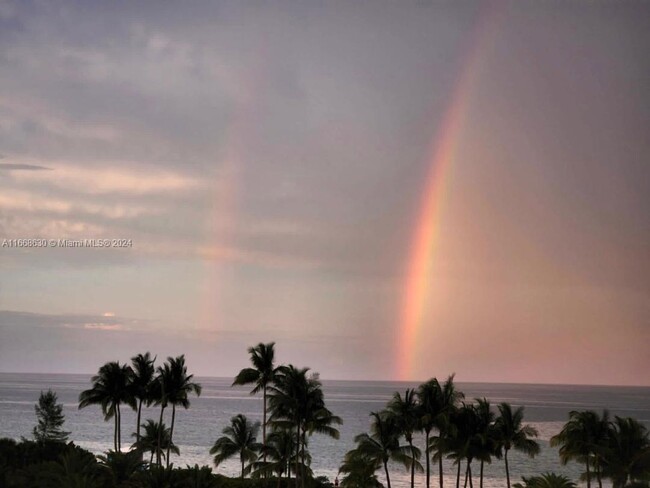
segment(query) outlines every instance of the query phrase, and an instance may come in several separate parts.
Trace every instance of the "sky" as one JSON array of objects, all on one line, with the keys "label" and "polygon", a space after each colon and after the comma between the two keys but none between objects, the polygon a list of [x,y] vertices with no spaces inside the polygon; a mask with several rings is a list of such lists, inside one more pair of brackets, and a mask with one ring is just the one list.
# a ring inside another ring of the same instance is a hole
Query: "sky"
[{"label": "sky", "polygon": [[[247,346],[275,340],[278,361],[311,368],[332,379],[421,380],[455,373],[459,381],[650,385],[650,29],[650,3],[591,1],[236,2],[8,1],[0,5],[0,371],[94,373],[102,363],[149,351],[161,358],[185,353],[191,373],[227,377],[248,365]],[[11,247],[14,239],[125,239],[129,247],[93,248]]]}]

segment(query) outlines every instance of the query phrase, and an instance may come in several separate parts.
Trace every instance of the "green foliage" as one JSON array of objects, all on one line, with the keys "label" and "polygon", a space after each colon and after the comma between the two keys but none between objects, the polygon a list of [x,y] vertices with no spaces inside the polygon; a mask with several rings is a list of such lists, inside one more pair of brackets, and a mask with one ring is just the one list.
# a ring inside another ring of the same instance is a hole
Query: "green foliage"
[{"label": "green foliage", "polygon": [[0,439],[0,486],[7,488],[58,488],[62,487],[81,488],[87,487],[98,488],[109,488],[95,457],[89,452],[71,443],[66,444],[61,442],[37,442],[26,440],[19,443],[10,439]]},{"label": "green foliage", "polygon": [[346,488],[383,488],[383,486],[379,481],[376,473],[382,466],[381,460],[361,450],[354,449],[348,452],[345,457],[344,461],[338,472],[344,475],[341,481],[341,487]]},{"label": "green foliage", "polygon": [[539,476],[535,476],[528,478],[523,477],[523,483],[515,483],[512,488],[576,488],[577,485],[567,477],[562,475],[558,475],[554,473],[545,473]]},{"label": "green foliage", "polygon": [[617,416],[611,426],[606,446],[602,451],[603,476],[612,480],[613,488],[623,488],[630,482],[650,482],[650,440],[647,428],[635,419],[631,418],[623,418]]},{"label": "green foliage", "polygon": [[510,404],[504,402],[498,405],[499,415],[495,423],[495,430],[499,448],[503,450],[506,472],[507,486],[510,488],[510,480],[508,460],[508,451],[513,449],[532,457],[536,456],[540,451],[540,447],[538,443],[531,438],[539,436],[537,430],[533,427],[529,425],[523,425],[524,408],[520,407],[514,410]]},{"label": "green foliage", "polygon": [[120,411],[120,404],[126,404],[135,409],[136,403],[130,387],[133,376],[133,370],[126,364],[122,365],[118,362],[110,362],[105,364],[99,369],[98,374],[92,377],[92,387],[82,392],[79,397],[79,409],[94,405],[100,405],[106,421],[114,417],[114,450],[119,451],[121,446]]},{"label": "green foliage", "polygon": [[[169,467],[170,460],[171,446],[174,432],[176,407],[180,406],[186,409],[190,407],[190,402],[189,397],[192,393],[200,397],[202,389],[200,384],[192,381],[194,376],[188,373],[184,355],[181,355],[175,358],[169,356],[163,366],[158,368],[158,376],[154,383],[158,387],[153,389],[156,396],[156,403],[161,405],[161,413],[159,423],[162,424],[162,420],[164,408],[171,404],[172,408],[172,415],[169,436],[170,442],[167,447],[166,456],[167,467]],[[162,444],[162,438],[159,436],[158,449]],[[160,464],[160,456],[158,460]]]},{"label": "green foliage", "polygon": [[605,410],[601,418],[595,411],[570,411],[569,420],[563,427],[560,433],[551,438],[551,446],[560,446],[559,453],[562,464],[566,464],[572,460],[585,464],[586,470],[583,476],[589,487],[591,483],[592,472],[591,467],[595,470],[596,478],[601,481],[602,453],[610,435],[609,418],[609,413]]},{"label": "green foliage", "polygon": [[66,442],[70,433],[62,430],[65,419],[63,412],[63,405],[59,404],[57,400],[57,395],[51,389],[46,392],[41,392],[39,398],[38,403],[35,407],[35,411],[38,423],[33,430],[33,436],[38,441],[51,441]]},{"label": "green foliage", "polygon": [[333,425],[338,425],[342,423],[341,419],[326,408],[322,386],[317,374],[308,375],[309,368],[298,369],[291,365],[277,367],[274,383],[269,390],[269,399],[271,410],[270,420],[276,425],[288,429],[292,429],[296,437],[296,445],[295,470],[303,482],[310,475],[305,470],[307,457],[306,452],[307,438],[314,433],[324,434],[338,440],[339,432]]},{"label": "green foliage", "polygon": [[[149,454],[150,464],[153,460],[154,456],[159,457],[165,457],[165,453],[168,447],[173,454],[180,455],[180,450],[170,439],[170,429],[166,427],[164,423],[161,426],[152,419],[148,419],[145,424],[142,424],[144,431],[140,437],[131,447],[142,453]],[[133,436],[137,436],[134,432]]]},{"label": "green foliage", "polygon": [[241,464],[241,477],[243,478],[245,474],[245,463],[252,463],[257,460],[259,451],[261,450],[261,444],[257,443],[256,438],[260,426],[259,422],[250,423],[245,415],[239,414],[231,418],[231,425],[223,429],[224,436],[217,439],[210,450],[210,454],[214,455],[214,462],[217,467],[224,461],[233,457],[238,456]]},{"label": "green foliage", "polygon": [[145,464],[142,460],[140,452],[134,450],[126,453],[111,451],[97,457],[100,465],[105,471],[115,485],[125,487],[132,484],[130,482],[136,475],[144,470]]}]

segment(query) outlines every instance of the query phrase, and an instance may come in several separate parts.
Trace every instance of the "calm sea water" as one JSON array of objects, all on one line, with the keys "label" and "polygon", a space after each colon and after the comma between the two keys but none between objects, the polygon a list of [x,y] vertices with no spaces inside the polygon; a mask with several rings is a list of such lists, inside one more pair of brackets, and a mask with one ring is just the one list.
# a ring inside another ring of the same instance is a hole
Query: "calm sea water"
[{"label": "calm sea water", "polygon": [[[556,471],[577,480],[580,470],[576,465],[561,466],[555,449],[548,446],[549,438],[559,432],[571,409],[609,409],[613,415],[630,416],[650,425],[650,388],[628,387],[489,384],[458,383],[458,387],[466,394],[467,398],[486,397],[494,404],[503,401],[525,408],[525,420],[539,430],[542,453],[533,460],[511,453],[511,480],[547,471]],[[23,374],[0,373],[0,436],[13,438],[30,437],[35,421],[34,406],[41,390],[54,389],[64,406],[67,429],[76,443],[96,453],[112,448],[113,422],[104,422],[98,406],[77,410],[77,399],[80,392],[90,386],[90,377],[85,375]],[[231,378],[197,378],[204,388],[200,398],[192,398],[190,409],[177,411],[174,439],[182,454],[172,459],[175,465],[212,464],[209,449],[233,415],[242,413],[253,419],[261,420],[262,397],[250,397],[247,388],[230,387]],[[402,391],[416,384],[392,382],[323,381],[328,407],[343,419],[340,441],[314,435],[309,444],[313,457],[313,468],[316,474],[334,478],[345,452],[352,448],[354,435],[369,430],[369,412],[382,409],[394,391]],[[486,487],[505,487],[504,463],[497,461],[486,469]],[[122,436],[125,446],[131,432],[135,430],[135,412],[123,412]],[[395,466],[390,474],[395,487],[407,486],[409,478],[403,467]],[[238,464],[234,462],[214,470],[229,475],[238,475]],[[455,486],[454,468],[448,463],[445,469],[450,486]],[[158,419],[159,409],[151,408],[143,412],[143,419],[151,418]],[[418,486],[424,486],[424,476],[418,475]],[[167,413],[166,421],[169,426],[171,412]],[[478,465],[472,471],[478,474]]]}]

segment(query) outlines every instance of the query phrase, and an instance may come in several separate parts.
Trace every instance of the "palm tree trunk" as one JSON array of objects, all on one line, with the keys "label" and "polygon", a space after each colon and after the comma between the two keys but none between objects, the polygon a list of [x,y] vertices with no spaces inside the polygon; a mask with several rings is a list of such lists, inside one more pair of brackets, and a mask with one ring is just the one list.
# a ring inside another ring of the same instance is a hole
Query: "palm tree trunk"
[{"label": "palm tree trunk", "polygon": [[483,488],[483,482],[484,466],[484,462],[485,461],[481,460],[480,469],[480,488]]},{"label": "palm tree trunk", "polygon": [[173,404],[172,407],[172,416],[170,430],[170,436],[169,443],[167,447],[166,462],[166,467],[169,468],[170,456],[170,450],[173,440],[173,436],[175,417],[175,404]]},{"label": "palm tree trunk", "polygon": [[240,456],[241,466],[241,478],[244,479],[244,469],[245,462],[243,456]]},{"label": "palm tree trunk", "polygon": [[302,463],[301,468],[301,487],[304,488],[305,486],[305,480],[306,476],[305,467],[305,453],[306,435],[306,431],[304,428],[302,432],[302,436],[301,459]]},{"label": "palm tree trunk", "polygon": [[601,472],[600,461],[598,457],[596,457],[596,473],[597,479],[599,486],[599,488],[602,488],[602,477]]},{"label": "palm tree trunk", "polygon": [[459,488],[460,486],[460,481],[461,467],[461,463],[460,458],[458,461],[457,476],[456,488]]},{"label": "palm tree trunk", "polygon": [[439,452],[439,480],[440,488],[443,488],[443,467],[442,452]]},{"label": "palm tree trunk", "polygon": [[507,453],[508,455],[508,449],[505,449],[504,454],[504,458],[506,471],[507,483],[507,488],[510,488],[509,465],[508,467],[508,458]]},{"label": "palm tree trunk", "polygon": [[411,464],[411,488],[414,488],[414,483],[415,463],[415,456],[414,447],[412,441],[413,440],[409,440],[409,445],[410,445],[412,461]]},{"label": "palm tree trunk", "polygon": [[115,411],[114,414],[114,450],[116,453],[118,449],[117,446],[117,434],[118,428],[117,415],[117,411]]},{"label": "palm tree trunk", "polygon": [[158,428],[157,451],[156,449],[157,463],[159,467],[161,465],[162,437],[162,430],[163,414],[165,406],[161,403],[161,410],[159,420]]},{"label": "palm tree trunk", "polygon": [[590,470],[589,465],[589,459],[587,458],[586,466],[587,482],[587,488],[591,488]]},{"label": "palm tree trunk", "polygon": [[121,452],[121,415],[120,406],[118,402],[117,407],[117,428],[118,436],[117,434],[118,446],[118,452]]},{"label": "palm tree trunk", "polygon": [[151,470],[151,467],[153,463],[153,459],[155,451],[152,448],[150,459],[149,466]]},{"label": "palm tree trunk", "polygon": [[140,399],[139,402],[138,406],[137,421],[136,436],[136,440],[139,444],[140,438],[140,429],[141,413],[142,399]]},{"label": "palm tree trunk", "polygon": [[387,461],[383,461],[387,483],[387,488],[391,488],[391,484],[389,474]]},{"label": "palm tree trunk", "polygon": [[[263,392],[263,422],[262,426],[263,434],[263,447],[264,451],[263,458],[263,462],[266,463],[266,437],[267,415],[267,389],[265,385]],[[267,474],[265,473],[264,477],[267,477]]]},{"label": "palm tree trunk", "polygon": [[430,432],[427,430],[425,434],[425,439],[426,445],[425,443],[426,465],[426,488],[430,488],[430,465],[429,452],[430,454],[429,442]]},{"label": "palm tree trunk", "polygon": [[300,460],[300,443],[301,437],[300,432],[301,432],[299,419],[296,424],[296,453],[295,468],[296,466],[295,473],[295,484],[296,488],[298,488],[299,484],[298,476],[300,468],[299,466]]},{"label": "palm tree trunk", "polygon": [[468,480],[468,475],[470,467],[470,465],[469,461],[467,461],[467,465],[465,473],[464,486],[464,488],[467,488]]},{"label": "palm tree trunk", "polygon": [[473,484],[471,466],[471,461],[468,461],[468,470],[469,484],[470,488],[473,488]]}]

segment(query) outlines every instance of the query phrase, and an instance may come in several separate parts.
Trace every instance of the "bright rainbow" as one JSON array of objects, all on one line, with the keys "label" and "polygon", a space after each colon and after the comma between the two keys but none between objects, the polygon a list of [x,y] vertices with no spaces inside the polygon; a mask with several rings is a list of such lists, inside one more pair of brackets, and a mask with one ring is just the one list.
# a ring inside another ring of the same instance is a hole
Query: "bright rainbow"
[{"label": "bright rainbow", "polygon": [[469,48],[462,64],[459,79],[455,86],[449,105],[433,141],[429,169],[420,206],[420,210],[410,247],[402,305],[400,310],[397,361],[397,375],[400,380],[414,379],[417,339],[423,328],[425,309],[430,292],[432,280],[431,272],[439,234],[439,224],[447,190],[450,168],[456,157],[461,137],[462,127],[478,72],[489,36],[488,31],[493,32],[495,12],[493,11],[480,17],[477,27],[474,29]]}]

